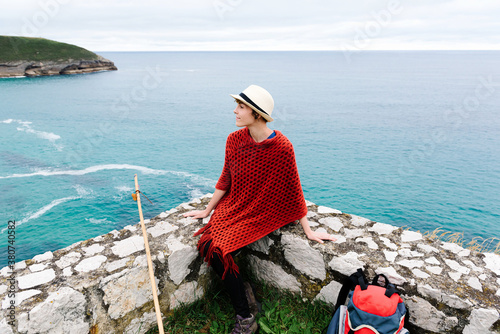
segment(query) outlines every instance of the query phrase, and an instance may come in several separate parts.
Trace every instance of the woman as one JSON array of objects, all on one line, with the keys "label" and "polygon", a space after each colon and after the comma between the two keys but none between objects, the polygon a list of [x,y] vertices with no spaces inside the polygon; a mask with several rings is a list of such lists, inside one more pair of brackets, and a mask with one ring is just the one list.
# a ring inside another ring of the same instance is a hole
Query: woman
[{"label": "woman", "polygon": [[250,311],[248,302],[254,303],[254,298],[249,285],[245,285],[239,273],[238,266],[234,263],[233,256],[239,249],[265,236],[278,228],[298,220],[308,238],[321,243],[325,240],[336,241],[333,237],[326,233],[316,233],[310,229],[306,215],[307,211],[298,173],[292,144],[280,131],[268,129],[267,122],[274,121],[271,116],[274,105],[273,97],[264,89],[253,84],[238,95],[230,95],[238,102],[234,112],[236,116],[236,125],[244,128],[230,134],[226,142],[225,161],[222,173],[215,187],[215,192],[205,210],[192,211],[183,215],[198,218],[206,218],[214,208],[215,210],[207,225],[194,234],[202,235],[198,243],[200,253],[222,279],[229,292],[236,315],[235,327],[232,333],[255,333],[258,327],[255,318],[255,310]]}]

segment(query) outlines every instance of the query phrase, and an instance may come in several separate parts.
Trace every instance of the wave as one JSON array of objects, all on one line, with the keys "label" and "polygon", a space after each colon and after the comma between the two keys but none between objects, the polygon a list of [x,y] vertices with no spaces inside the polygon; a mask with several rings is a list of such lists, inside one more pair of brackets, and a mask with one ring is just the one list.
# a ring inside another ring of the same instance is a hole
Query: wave
[{"label": "wave", "polygon": [[58,140],[62,138],[58,135],[50,132],[41,131],[33,129],[31,125],[32,123],[33,122],[12,119],[8,119],[1,122],[2,123],[6,124],[10,124],[14,122],[19,124],[22,126],[15,128],[19,131],[22,131],[33,134],[42,139],[48,140],[49,141],[55,146],[58,151],[61,151],[63,147],[62,145],[56,143],[57,139]]},{"label": "wave", "polygon": [[118,186],[114,188],[116,189],[120,192],[133,192],[134,188],[127,186]]},{"label": "wave", "polygon": [[97,224],[99,225],[112,223],[112,222],[107,220],[107,218],[100,219],[92,218],[85,218],[85,220],[92,224]]},{"label": "wave", "polygon": [[28,78],[25,76],[13,76],[9,77],[4,77],[0,78],[1,79],[11,79],[24,78]]},{"label": "wave", "polygon": [[187,187],[189,190],[190,201],[194,200],[196,198],[202,197],[204,194],[202,190],[196,187],[194,187],[191,185],[187,185]]},{"label": "wave", "polygon": [[121,185],[123,186],[116,186],[115,189],[118,190],[118,194],[117,196],[113,196],[113,199],[116,201],[120,201],[124,199],[126,197],[131,196],[128,194],[132,194],[134,192],[134,188],[133,188],[129,186]]},{"label": "wave", "polygon": [[[73,200],[79,199],[82,197],[78,196],[69,196],[71,197],[66,197],[54,200],[50,203],[51,204],[46,205],[38,210],[37,211],[28,213],[25,218],[24,218],[20,221],[16,222],[16,227],[17,227],[33,219],[35,219],[41,216],[45,213],[50,210],[54,207],[65,202]],[[8,228],[5,228],[1,230],[1,234],[2,233]]]},{"label": "wave", "polygon": [[89,195],[93,195],[94,194],[93,190],[89,190],[81,185],[77,184],[72,187],[77,191],[77,192],[80,198],[81,198],[85,197]]},{"label": "wave", "polygon": [[209,187],[214,187],[217,181],[207,178],[186,172],[177,171],[159,170],[137,165],[121,164],[107,164],[103,165],[97,165],[78,170],[52,170],[48,169],[44,170],[39,170],[35,172],[23,174],[14,174],[6,176],[0,176],[0,179],[18,178],[38,176],[44,176],[71,175],[78,176],[105,170],[134,170],[142,172],[144,174],[163,175],[170,174],[184,177],[189,179],[194,183]]},{"label": "wave", "polygon": [[[29,212],[21,221],[16,222],[16,226],[19,226],[31,220],[38,218],[56,206],[63,203],[73,200],[81,199],[88,195],[92,195],[92,191],[87,190],[86,188],[78,184],[72,187],[78,192],[78,196],[71,196],[57,199],[46,205],[36,211]],[[2,234],[7,228],[5,228],[1,230]]]}]

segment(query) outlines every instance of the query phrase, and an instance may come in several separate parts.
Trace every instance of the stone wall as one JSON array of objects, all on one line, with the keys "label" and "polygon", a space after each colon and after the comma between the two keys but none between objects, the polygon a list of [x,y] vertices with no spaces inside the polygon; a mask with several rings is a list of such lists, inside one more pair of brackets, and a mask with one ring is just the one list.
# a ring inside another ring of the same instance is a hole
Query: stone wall
[{"label": "stone wall", "polygon": [[[249,246],[239,256],[243,266],[259,279],[277,287],[295,292],[310,300],[319,299],[334,304],[343,279],[361,266],[370,277],[382,272],[399,286],[404,300],[409,307],[412,333],[500,333],[499,309],[500,301],[500,256],[492,253],[483,254],[470,251],[455,244],[426,239],[419,233],[372,221],[308,202],[310,224],[313,230],[325,230],[336,235],[339,240],[322,244],[308,241],[299,225],[290,224]],[[143,240],[140,225],[136,224],[53,252],[47,252],[16,264],[14,275],[7,266],[0,271],[0,333],[83,333],[144,333],[156,323]],[[185,203],[146,222],[162,312],[164,316],[174,308],[202,297],[213,281],[214,274],[199,257],[196,250],[197,237],[193,239],[192,234],[208,221],[182,217],[182,213],[205,206],[211,198],[209,194],[189,203]],[[8,325],[11,301],[8,296],[11,288],[16,292],[15,306],[16,328]],[[12,274],[17,281],[12,285]]]}]

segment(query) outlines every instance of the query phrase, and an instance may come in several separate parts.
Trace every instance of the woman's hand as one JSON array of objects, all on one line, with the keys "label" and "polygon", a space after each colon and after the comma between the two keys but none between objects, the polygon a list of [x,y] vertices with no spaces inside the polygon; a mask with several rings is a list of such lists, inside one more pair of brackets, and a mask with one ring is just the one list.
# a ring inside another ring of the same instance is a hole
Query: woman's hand
[{"label": "woman's hand", "polygon": [[205,218],[209,216],[210,212],[207,212],[207,210],[195,210],[183,214],[184,217],[202,218]]},{"label": "woman's hand", "polygon": [[325,232],[320,232],[312,231],[309,225],[307,218],[307,216],[303,216],[299,221],[304,230],[305,233],[308,239],[319,242],[319,243],[323,244],[325,242],[322,240],[328,240],[333,242],[337,240],[336,238],[329,234]]},{"label": "woman's hand", "polygon": [[328,240],[333,242],[337,240],[333,235],[324,232],[320,232],[312,231],[308,234],[306,234],[307,238],[311,240],[316,241],[322,244],[325,242],[322,240]]}]

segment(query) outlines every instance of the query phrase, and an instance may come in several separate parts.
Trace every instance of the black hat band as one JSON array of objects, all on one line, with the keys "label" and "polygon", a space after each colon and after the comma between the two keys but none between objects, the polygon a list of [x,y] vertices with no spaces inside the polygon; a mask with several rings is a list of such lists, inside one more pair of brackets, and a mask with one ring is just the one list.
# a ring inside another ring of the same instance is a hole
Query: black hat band
[{"label": "black hat band", "polygon": [[247,102],[256,108],[260,111],[269,116],[270,116],[269,114],[262,109],[249,98],[243,93],[240,93],[239,96],[240,96],[244,99],[243,100]]}]

